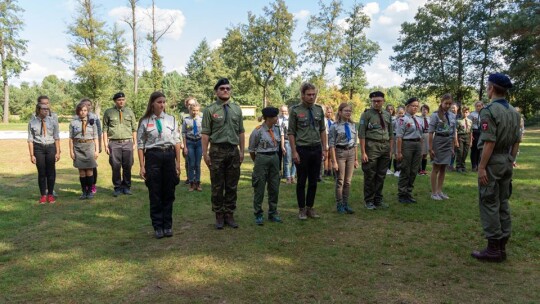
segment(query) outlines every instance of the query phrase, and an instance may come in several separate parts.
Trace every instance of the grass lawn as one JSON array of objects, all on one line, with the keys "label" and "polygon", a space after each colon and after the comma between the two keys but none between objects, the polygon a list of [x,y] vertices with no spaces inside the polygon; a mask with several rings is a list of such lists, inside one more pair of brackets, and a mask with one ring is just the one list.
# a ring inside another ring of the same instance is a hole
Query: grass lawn
[{"label": "grass lawn", "polygon": [[[110,166],[105,152],[100,155],[98,193],[93,201],[80,201],[77,172],[69,158],[67,140],[62,141],[62,158],[57,165],[57,182],[58,202],[53,205],[38,206],[37,170],[29,161],[26,142],[22,140],[0,140],[0,302],[59,303],[314,303],[540,303],[540,190],[538,153],[540,145],[540,129],[528,129],[518,160],[519,166],[514,172],[514,193],[512,197],[513,235],[508,246],[508,261],[500,264],[481,263],[470,257],[471,250],[485,247],[480,225],[475,174],[448,173],[445,191],[452,199],[440,202],[429,200],[428,176],[417,177],[415,192],[418,203],[413,205],[397,204],[397,178],[388,175],[384,189],[385,199],[391,206],[388,210],[368,211],[362,207],[362,170],[356,170],[353,182],[352,206],[357,212],[353,215],[340,215],[335,212],[333,183],[329,178],[319,185],[315,204],[322,218],[301,222],[296,219],[297,211],[294,186],[281,183],[279,209],[284,220],[283,224],[266,223],[261,227],[254,225],[251,180],[252,163],[246,153],[239,185],[237,219],[241,228],[218,231],[213,228],[214,216],[211,210],[208,168],[203,167],[203,193],[190,193],[183,184],[177,187],[174,211],[174,237],[155,241],[150,223],[147,188],[138,176],[138,164],[135,160],[133,196],[112,197]],[[248,122],[245,130],[252,130],[256,123]]]}]

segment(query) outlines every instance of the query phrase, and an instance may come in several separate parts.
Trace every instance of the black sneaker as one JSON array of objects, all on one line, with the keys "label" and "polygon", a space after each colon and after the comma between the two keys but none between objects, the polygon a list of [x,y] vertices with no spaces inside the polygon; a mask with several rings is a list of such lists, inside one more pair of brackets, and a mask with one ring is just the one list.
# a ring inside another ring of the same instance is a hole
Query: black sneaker
[{"label": "black sneaker", "polygon": [[374,204],[377,209],[385,209],[389,208],[389,205],[381,201],[382,202],[375,202]]},{"label": "black sneaker", "polygon": [[163,231],[163,235],[166,237],[171,237],[173,236],[173,232],[171,228],[167,228],[169,229],[164,229]]},{"label": "black sneaker", "polygon": [[117,197],[123,193],[122,189],[116,189],[118,190],[114,190],[113,195],[115,197]]},{"label": "black sneaker", "polygon": [[369,203],[365,203],[365,208],[369,210],[375,210],[377,209],[375,205],[371,202],[367,202]]},{"label": "black sneaker", "polygon": [[155,230],[155,235],[154,235],[156,239],[160,239],[164,237],[164,233],[162,229],[160,228],[156,229]]},{"label": "black sneaker", "polygon": [[132,194],[131,190],[127,188],[123,188],[122,191],[123,189],[123,194],[128,195],[132,195]]}]

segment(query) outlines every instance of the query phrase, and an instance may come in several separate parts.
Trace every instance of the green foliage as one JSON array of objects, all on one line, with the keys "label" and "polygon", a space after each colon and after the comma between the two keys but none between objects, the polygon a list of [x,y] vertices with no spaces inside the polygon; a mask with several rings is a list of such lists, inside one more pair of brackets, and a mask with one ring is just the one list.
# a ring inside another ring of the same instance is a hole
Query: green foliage
[{"label": "green foliage", "polygon": [[124,37],[125,31],[119,28],[118,24],[115,23],[112,30],[110,37],[111,42],[110,49],[112,61],[113,69],[113,89],[117,91],[125,90],[128,78],[128,72],[126,66],[129,61],[128,56],[130,55],[130,51],[127,46],[127,42]]}]

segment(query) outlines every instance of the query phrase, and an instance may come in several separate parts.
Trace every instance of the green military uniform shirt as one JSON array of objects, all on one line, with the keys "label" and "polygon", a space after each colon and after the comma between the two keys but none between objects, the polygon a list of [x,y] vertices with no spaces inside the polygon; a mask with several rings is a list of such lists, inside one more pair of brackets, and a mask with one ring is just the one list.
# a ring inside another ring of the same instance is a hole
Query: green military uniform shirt
[{"label": "green military uniform shirt", "polygon": [[510,153],[512,146],[516,143],[521,141],[520,122],[521,118],[519,113],[504,99],[500,99],[490,102],[480,113],[480,124],[481,134],[479,139],[478,148],[482,149],[485,141],[495,142],[494,153]]},{"label": "green military uniform shirt", "polygon": [[219,99],[204,109],[202,124],[202,134],[208,135],[210,138],[210,142],[215,144],[222,143],[226,143],[234,145],[239,145],[240,140],[239,135],[245,132],[243,122],[242,112],[240,106],[230,101],[227,104]]},{"label": "green military uniform shirt", "polygon": [[472,120],[468,118],[461,118],[457,120],[457,134],[460,135],[468,135],[471,133],[473,124]]},{"label": "green military uniform shirt", "polygon": [[295,136],[296,146],[313,146],[321,144],[321,140],[320,133],[326,130],[324,119],[324,111],[320,105],[314,104],[310,107],[306,106],[304,103],[300,103],[291,107],[289,118],[289,122],[287,134]]},{"label": "green military uniform shirt", "polygon": [[394,137],[393,131],[392,120],[391,115],[387,111],[381,110],[381,114],[383,118],[385,127],[383,128],[380,117],[379,112],[373,108],[365,110],[361,116],[359,124],[359,138],[369,139],[374,140],[388,140]]},{"label": "green military uniform shirt", "polygon": [[[105,110],[103,118],[103,132],[107,134],[108,138],[114,140],[128,139],[132,138],[132,134],[137,131],[137,122],[135,116],[133,112],[129,107],[125,107],[120,110],[115,107]],[[120,112],[122,112],[122,117],[120,117]]]}]

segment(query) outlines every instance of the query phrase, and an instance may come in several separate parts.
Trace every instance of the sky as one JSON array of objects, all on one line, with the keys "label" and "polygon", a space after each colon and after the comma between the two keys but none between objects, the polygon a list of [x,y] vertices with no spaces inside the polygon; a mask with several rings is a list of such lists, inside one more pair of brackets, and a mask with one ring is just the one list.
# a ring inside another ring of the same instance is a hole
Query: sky
[{"label": "sky", "polygon": [[[190,56],[204,37],[213,48],[218,46],[230,27],[247,21],[247,15],[249,11],[257,15],[262,13],[264,7],[269,5],[270,0],[231,0],[227,1],[207,0],[156,0],[156,14],[164,20],[175,20],[170,32],[159,41],[158,50],[162,57],[166,73],[174,70],[185,74],[185,68]],[[68,26],[74,22],[76,16],[77,0],[19,0],[19,5],[25,10],[21,15],[26,27],[21,33],[21,38],[28,40],[28,51],[23,59],[29,62],[28,70],[24,71],[18,79],[13,79],[11,83],[18,84],[24,81],[40,83],[45,76],[53,74],[66,80],[73,79],[74,73],[70,70],[68,62],[73,59],[67,48],[72,38],[67,33]],[[370,65],[365,67],[366,75],[369,85],[388,87],[401,84],[404,79],[390,69],[390,58],[393,54],[392,46],[396,44],[399,36],[400,26],[403,22],[412,22],[419,6],[424,4],[427,0],[399,0],[357,1],[364,5],[364,12],[371,17],[371,27],[365,32],[368,38],[379,43],[381,50]],[[127,0],[95,0],[97,7],[96,16],[111,28],[116,21],[126,31],[125,38],[128,43],[127,47],[131,49],[131,30],[123,20],[125,14],[130,12]],[[297,53],[301,52],[300,46],[309,16],[317,14],[318,8],[316,1],[300,0],[285,0],[289,10],[295,17],[296,27],[293,37],[293,47]],[[146,70],[150,67],[150,55],[148,42],[142,41],[139,50],[139,66]],[[151,0],[139,0],[137,13],[139,17],[146,17],[145,13],[151,5]],[[327,71],[327,79],[337,84],[339,80],[336,74],[334,65]],[[139,37],[144,37],[144,31],[149,28],[149,21],[142,20]],[[343,9],[348,10],[354,5],[354,0],[343,0]],[[331,0],[323,0],[327,5]],[[341,19],[345,19],[344,13]]]}]

